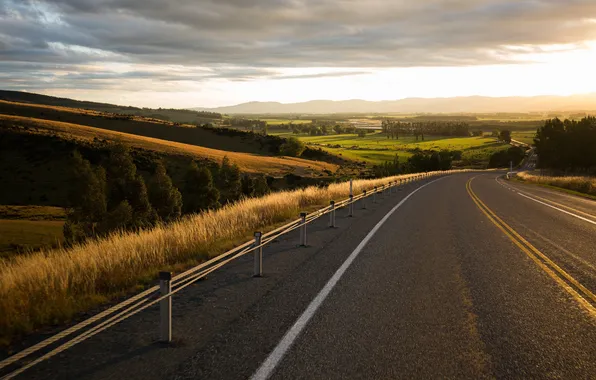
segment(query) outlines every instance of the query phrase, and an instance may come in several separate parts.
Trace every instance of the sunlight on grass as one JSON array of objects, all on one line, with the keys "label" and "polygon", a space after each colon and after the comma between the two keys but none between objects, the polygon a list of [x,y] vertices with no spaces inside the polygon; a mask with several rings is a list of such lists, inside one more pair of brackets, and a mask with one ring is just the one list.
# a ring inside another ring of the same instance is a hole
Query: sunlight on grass
[{"label": "sunlight on grass", "polygon": [[[39,252],[0,262],[0,337],[4,338],[30,331],[36,327],[68,320],[76,313],[110,297],[133,288],[142,279],[151,278],[161,269],[182,263],[194,263],[219,254],[243,240],[247,240],[255,230],[263,229],[298,217],[300,211],[314,207],[328,205],[329,201],[345,199],[349,194],[349,183],[337,183],[325,188],[313,187],[292,191],[279,192],[260,198],[246,199],[220,209],[190,216],[180,221],[137,233],[117,233],[100,240],[91,241],[73,248]],[[405,175],[372,180],[354,180],[354,190],[356,195],[366,188],[382,185],[399,178],[406,178],[413,175]]]},{"label": "sunlight on grass", "polygon": [[525,182],[558,187],[589,195],[596,196],[596,177],[582,176],[558,176],[540,175],[529,172],[521,172],[516,175]]}]

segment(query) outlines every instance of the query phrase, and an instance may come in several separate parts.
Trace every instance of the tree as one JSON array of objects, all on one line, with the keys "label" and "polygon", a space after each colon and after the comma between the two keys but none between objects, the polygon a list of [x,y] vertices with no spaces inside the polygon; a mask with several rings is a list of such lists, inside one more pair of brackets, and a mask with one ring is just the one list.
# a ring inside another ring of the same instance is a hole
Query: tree
[{"label": "tree", "polygon": [[501,130],[499,134],[499,139],[504,142],[509,143],[511,142],[511,131],[507,130]]},{"label": "tree", "polygon": [[357,129],[357,133],[358,137],[366,137],[366,130],[364,129]]},{"label": "tree", "polygon": [[254,190],[253,195],[258,197],[259,196],[263,196],[269,193],[270,191],[269,185],[264,175],[260,174],[253,179],[253,186]]},{"label": "tree", "polygon": [[516,146],[512,146],[505,150],[497,151],[490,156],[488,168],[509,167],[511,163],[513,166],[517,166],[522,160],[525,156],[525,151],[521,148]]},{"label": "tree", "polygon": [[106,168],[108,191],[108,209],[110,212],[120,205],[123,201],[127,201],[133,210],[132,219],[128,228],[133,229],[152,226],[155,222],[157,216],[151,206],[145,184],[143,178],[137,173],[136,168],[128,148],[121,144],[116,144],[111,148],[109,157],[104,166]]},{"label": "tree", "polygon": [[180,218],[182,206],[182,196],[179,190],[173,186],[171,178],[168,175],[165,167],[162,162],[158,162],[153,175],[148,186],[150,202],[158,216],[162,221],[167,222]]},{"label": "tree", "polygon": [[280,154],[282,155],[294,157],[299,157],[303,153],[306,148],[305,144],[298,139],[294,137],[290,137],[286,139],[286,142],[281,145],[280,150]]},{"label": "tree", "polygon": [[596,117],[585,117],[580,120],[568,120],[562,121],[559,119],[547,120],[544,125],[538,129],[534,142],[539,161],[538,162],[539,166],[543,168],[550,168],[554,169],[586,172],[590,174],[596,172],[596,129]]},{"label": "tree", "polygon": [[93,168],[89,161],[85,160],[79,152],[75,150],[71,162],[71,166],[73,173],[73,178],[71,190],[69,194],[69,203],[71,208],[67,214],[67,219],[63,229],[65,240],[67,244],[71,244],[81,242],[90,237],[96,236],[100,231],[100,225],[105,217],[107,211],[106,190],[106,174],[102,167]]},{"label": "tree", "polygon": [[208,209],[214,209],[220,206],[218,200],[220,196],[219,191],[215,188],[212,175],[210,170],[203,166],[199,167],[193,160],[188,168],[185,177],[185,183],[183,197],[183,205],[185,213],[196,213]]},{"label": "tree", "polygon": [[260,174],[254,177],[253,177],[246,174],[242,176],[241,184],[243,196],[244,195],[251,197],[259,197],[268,194],[270,191],[267,181],[264,175]]},{"label": "tree", "polygon": [[253,196],[254,192],[254,184],[253,180],[248,174],[244,174],[241,179],[241,188],[242,194],[249,197]]},{"label": "tree", "polygon": [[241,187],[240,168],[235,164],[231,163],[230,159],[226,156],[224,156],[222,163],[218,171],[218,188],[220,192],[220,203],[225,204],[238,200],[241,194]]}]

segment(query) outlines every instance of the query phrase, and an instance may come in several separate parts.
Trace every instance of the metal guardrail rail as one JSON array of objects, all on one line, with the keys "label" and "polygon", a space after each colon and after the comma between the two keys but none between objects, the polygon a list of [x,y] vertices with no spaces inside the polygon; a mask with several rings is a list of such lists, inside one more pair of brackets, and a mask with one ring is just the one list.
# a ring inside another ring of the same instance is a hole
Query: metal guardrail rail
[{"label": "metal guardrail rail", "polygon": [[[354,216],[354,206],[357,201],[362,200],[362,208],[366,209],[366,199],[372,196],[372,202],[376,204],[378,195],[405,184],[437,175],[451,174],[453,170],[443,172],[423,173],[394,180],[384,185],[365,190],[361,194],[353,195],[351,189],[349,198],[337,202],[331,201],[330,205],[309,214],[302,212],[299,218],[266,233],[255,232],[255,239],[249,241],[188,270],[172,277],[171,272],[160,272],[160,284],[152,287],[87,319],[0,362],[0,370],[9,371],[0,380],[7,380],[13,378],[30,368],[82,342],[124,320],[156,304],[160,303],[160,341],[170,342],[172,338],[172,327],[171,314],[172,296],[195,282],[234,260],[251,252],[254,252],[254,277],[262,276],[262,268],[263,247],[278,238],[296,229],[300,229],[300,246],[307,246],[307,225],[324,216],[329,215],[329,227],[335,227],[335,213],[337,209],[349,206],[349,216]],[[48,351],[33,359],[29,357],[44,350]],[[81,333],[63,342],[58,343],[77,332]],[[53,345],[57,346],[46,350]]]}]

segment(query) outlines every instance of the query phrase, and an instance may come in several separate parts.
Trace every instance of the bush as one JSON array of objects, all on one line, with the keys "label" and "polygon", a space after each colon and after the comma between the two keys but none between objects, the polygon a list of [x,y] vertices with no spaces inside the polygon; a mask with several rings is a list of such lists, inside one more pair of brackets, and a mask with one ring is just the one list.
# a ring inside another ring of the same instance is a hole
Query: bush
[{"label": "bush", "polygon": [[298,139],[294,137],[289,137],[286,141],[280,148],[280,154],[286,156],[297,157],[301,156],[306,148],[305,144]]},{"label": "bush", "polygon": [[515,166],[519,165],[525,155],[525,153],[523,149],[517,146],[513,146],[506,150],[498,151],[492,154],[489,160],[489,168],[509,167],[511,163]]}]

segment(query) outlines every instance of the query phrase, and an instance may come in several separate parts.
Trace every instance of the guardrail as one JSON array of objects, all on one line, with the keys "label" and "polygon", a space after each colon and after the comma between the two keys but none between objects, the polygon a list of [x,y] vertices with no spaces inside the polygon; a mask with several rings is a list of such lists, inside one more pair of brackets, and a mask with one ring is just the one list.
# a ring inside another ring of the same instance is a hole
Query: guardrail
[{"label": "guardrail", "polygon": [[[399,186],[440,174],[449,174],[454,171],[423,173],[394,180],[382,186],[367,190],[354,196],[350,180],[350,193],[349,198],[336,202],[332,200],[330,205],[309,214],[302,212],[299,218],[264,234],[259,231],[255,232],[253,239],[184,272],[174,276],[169,272],[160,272],[159,277],[160,283],[106,310],[16,354],[0,362],[0,370],[7,369],[21,365],[2,377],[2,380],[11,379],[37,364],[54,356],[130,317],[156,304],[160,304],[160,324],[159,329],[160,341],[167,343],[172,341],[172,296],[233,260],[252,252],[254,256],[253,276],[258,277],[263,275],[263,247],[278,238],[296,229],[300,229],[300,246],[307,246],[307,225],[328,214],[329,218],[329,227],[335,228],[335,211],[348,206],[350,218],[354,215],[354,206],[358,200],[362,200],[362,210],[367,208],[366,199],[372,196],[372,203],[377,203],[377,196],[387,193],[391,194]],[[83,329],[85,331],[32,360],[22,363],[30,356],[50,346]]]}]

